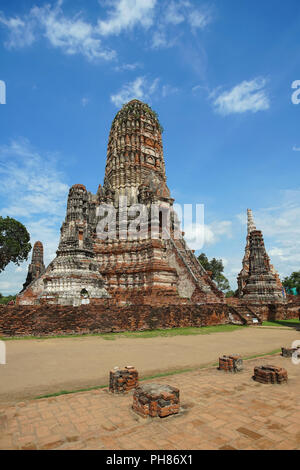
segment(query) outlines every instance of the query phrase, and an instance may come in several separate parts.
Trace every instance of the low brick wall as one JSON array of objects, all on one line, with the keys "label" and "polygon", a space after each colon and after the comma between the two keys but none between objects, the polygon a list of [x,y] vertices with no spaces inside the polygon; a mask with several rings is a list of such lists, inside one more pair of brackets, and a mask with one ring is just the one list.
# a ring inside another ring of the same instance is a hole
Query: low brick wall
[{"label": "low brick wall", "polygon": [[86,305],[78,307],[45,305],[41,306],[7,306],[0,308],[0,336],[39,336],[73,334],[100,333],[149,330],[154,329],[164,329],[178,327],[187,327],[192,326],[197,327],[229,323],[227,304],[197,304],[195,305],[176,305],[153,307],[149,305],[129,306]]}]

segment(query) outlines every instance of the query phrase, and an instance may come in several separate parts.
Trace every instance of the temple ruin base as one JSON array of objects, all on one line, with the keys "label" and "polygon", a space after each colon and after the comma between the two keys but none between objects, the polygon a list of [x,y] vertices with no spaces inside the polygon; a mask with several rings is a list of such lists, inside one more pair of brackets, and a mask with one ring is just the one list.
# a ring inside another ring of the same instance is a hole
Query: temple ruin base
[{"label": "temple ruin base", "polygon": [[127,366],[123,368],[125,369],[121,369],[117,367],[110,371],[109,384],[109,392],[117,394],[122,394],[127,393],[138,386],[138,373],[136,369],[132,366]]},{"label": "temple ruin base", "polygon": [[258,382],[265,384],[279,384],[286,383],[288,379],[288,375],[286,369],[271,365],[267,365],[265,366],[258,366],[254,368],[254,374],[253,379]]},{"label": "temple ruin base", "polygon": [[[189,304],[179,304],[159,305],[159,298],[156,305],[118,305],[109,299],[97,299],[97,302],[77,307],[50,305],[28,305],[0,306],[0,336],[42,336],[132,331],[189,327],[200,327],[232,323],[230,316],[230,305],[217,303]],[[292,304],[282,305],[256,305],[256,313],[261,316],[262,320],[278,320],[290,318],[298,318],[298,312],[299,306]]]},{"label": "temple ruin base", "polygon": [[144,418],[151,417],[165,417],[179,412],[180,408],[179,391],[177,388],[167,385],[163,385],[154,383],[150,383],[141,386],[135,389],[133,399],[133,410]]}]

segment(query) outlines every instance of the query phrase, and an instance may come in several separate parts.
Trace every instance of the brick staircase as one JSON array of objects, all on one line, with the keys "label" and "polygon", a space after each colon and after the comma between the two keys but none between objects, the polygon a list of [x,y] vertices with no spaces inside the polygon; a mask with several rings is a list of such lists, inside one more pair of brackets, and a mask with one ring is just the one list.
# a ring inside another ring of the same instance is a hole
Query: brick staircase
[{"label": "brick staircase", "polygon": [[212,292],[221,299],[225,298],[224,297],[222,292],[218,290],[217,286],[207,273],[192,251],[188,247],[184,239],[174,239],[170,236],[170,241],[178,255],[187,268],[189,272],[193,278],[196,284],[200,289],[202,291],[208,293],[208,294]]},{"label": "brick staircase", "polygon": [[230,304],[228,307],[230,314],[231,312],[231,317],[232,323],[238,323],[246,325],[261,325],[261,320],[259,316],[249,307],[245,305],[231,306]]}]

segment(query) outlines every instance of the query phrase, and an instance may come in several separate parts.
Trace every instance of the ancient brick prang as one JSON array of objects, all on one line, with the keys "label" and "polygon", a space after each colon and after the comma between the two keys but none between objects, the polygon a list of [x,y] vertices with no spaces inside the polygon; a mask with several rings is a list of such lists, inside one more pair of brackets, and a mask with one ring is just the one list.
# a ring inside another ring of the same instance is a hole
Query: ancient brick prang
[{"label": "ancient brick prang", "polygon": [[38,241],[34,244],[34,245],[32,253],[32,260],[28,268],[28,272],[27,277],[22,290],[23,291],[34,281],[40,277],[45,271],[45,267],[43,257],[43,246],[42,242]]},{"label": "ancient brick prang", "polygon": [[271,303],[272,302],[281,302],[284,300],[282,291],[278,284],[275,274],[272,271],[268,257],[266,252],[262,234],[262,232],[257,230],[250,231],[249,240],[250,249],[249,260],[249,274],[242,292],[242,299],[248,301],[263,301]]},{"label": "ancient brick prang", "polygon": [[71,187],[69,192],[66,218],[61,228],[61,236],[56,258],[50,264],[45,272],[38,280],[35,284],[29,286],[29,289],[23,293],[18,297],[17,302],[21,305],[43,302],[52,304],[71,305],[79,305],[82,303],[88,303],[90,298],[95,299],[109,297],[105,287],[105,283],[99,271],[99,265],[95,259],[93,248],[89,208],[89,197],[85,187],[78,184]]},{"label": "ancient brick prang", "polygon": [[278,383],[279,384],[286,383],[288,379],[288,375],[286,369],[271,365],[267,365],[265,366],[258,366],[254,368],[254,375],[253,379],[258,382],[265,384],[274,384]]},{"label": "ancient brick prang", "polygon": [[[281,301],[284,299],[283,294],[283,288],[277,272],[272,264],[270,264],[270,260],[265,249],[263,239],[261,234],[261,240],[257,242],[257,237],[252,236],[252,233],[258,232],[255,225],[251,209],[247,209],[247,216],[248,220],[247,227],[247,235],[245,253],[242,264],[243,265],[242,269],[237,278],[239,297],[245,300]],[[247,284],[252,284],[250,288],[246,288]],[[251,282],[248,280],[252,274]],[[252,277],[256,275],[256,279]],[[271,283],[273,287],[271,289]],[[274,282],[275,280],[276,288]]]},{"label": "ancient brick prang", "polygon": [[243,370],[243,361],[240,356],[236,355],[232,355],[228,356],[225,355],[219,358],[219,370],[223,370],[227,372],[238,372],[242,370]]},{"label": "ancient brick prang", "polygon": [[180,410],[179,390],[176,388],[168,385],[164,385],[153,383],[140,386],[135,389],[133,399],[133,410],[144,418],[151,417],[165,417],[173,414],[177,414]]},{"label": "ancient brick prang", "polygon": [[[108,295],[120,304],[132,304],[165,305],[173,303],[224,303],[224,296],[198,261],[193,252],[188,248],[180,231],[178,218],[173,209],[173,201],[167,184],[162,141],[162,129],[155,112],[146,104],[138,100],[131,100],[118,112],[112,124],[109,136],[104,182],[95,195],[89,193],[83,185],[76,184],[70,189],[66,217],[61,229],[61,236],[56,258],[52,261],[43,275],[19,296],[18,302],[23,305],[43,302],[64,305],[93,302]],[[142,204],[146,220],[141,222],[139,235],[132,235],[129,229],[140,211],[128,214],[127,208],[133,204]],[[115,211],[116,230],[107,227],[101,232],[99,227],[105,217],[99,209],[111,208]],[[165,229],[162,224],[165,217],[170,217],[170,237],[165,237]],[[158,210],[153,212],[153,204]]]},{"label": "ancient brick prang", "polygon": [[120,367],[116,367],[110,371],[109,382],[109,390],[111,393],[122,394],[127,393],[138,386],[138,371],[132,366],[127,366],[123,369],[118,368]]}]

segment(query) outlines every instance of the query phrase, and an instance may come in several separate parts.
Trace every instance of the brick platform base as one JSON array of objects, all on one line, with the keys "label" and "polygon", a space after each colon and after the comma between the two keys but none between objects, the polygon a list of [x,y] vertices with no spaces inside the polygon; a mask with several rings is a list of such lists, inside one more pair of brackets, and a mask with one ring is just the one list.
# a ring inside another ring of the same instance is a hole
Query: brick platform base
[{"label": "brick platform base", "polygon": [[264,366],[258,366],[254,368],[254,377],[253,377],[255,381],[266,384],[273,384],[277,383],[280,384],[287,382],[288,378],[288,376],[287,371],[283,368],[271,365],[268,365]]},{"label": "brick platform base", "polygon": [[179,391],[177,388],[161,384],[151,383],[140,386],[135,390],[133,398],[133,410],[144,418],[151,417],[157,417],[155,416],[164,417],[178,413],[180,408]]},{"label": "brick platform base", "polygon": [[110,371],[109,384],[109,391],[112,393],[126,393],[138,386],[138,373],[136,369],[132,366],[127,366],[123,369],[120,369],[117,367]]},{"label": "brick platform base", "polygon": [[242,370],[243,368],[243,361],[240,356],[236,355],[226,356],[224,355],[223,357],[219,358],[219,370],[223,370],[233,372],[238,372]]}]

